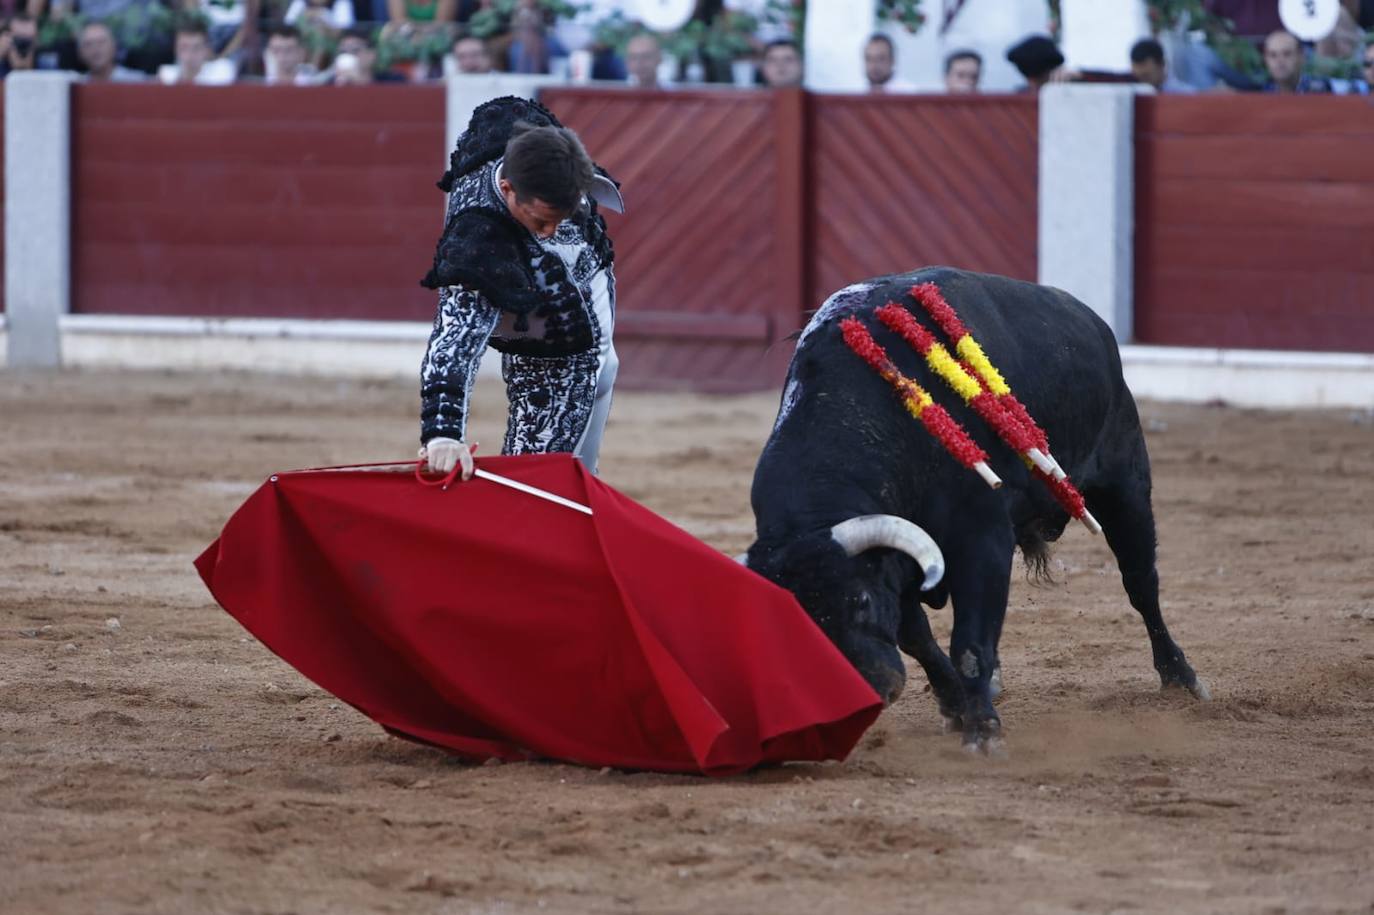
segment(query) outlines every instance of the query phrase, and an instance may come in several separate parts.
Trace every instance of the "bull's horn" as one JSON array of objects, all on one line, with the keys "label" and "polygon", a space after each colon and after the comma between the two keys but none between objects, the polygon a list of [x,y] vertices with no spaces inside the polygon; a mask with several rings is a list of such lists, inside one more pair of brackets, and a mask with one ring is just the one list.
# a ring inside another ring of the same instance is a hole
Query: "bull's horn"
[{"label": "bull's horn", "polygon": [[908,555],[919,564],[926,575],[921,590],[931,590],[941,579],[944,572],[944,561],[940,549],[929,535],[920,527],[907,519],[892,515],[877,514],[856,517],[835,525],[831,529],[831,537],[852,557],[872,548],[883,547],[900,550]]}]

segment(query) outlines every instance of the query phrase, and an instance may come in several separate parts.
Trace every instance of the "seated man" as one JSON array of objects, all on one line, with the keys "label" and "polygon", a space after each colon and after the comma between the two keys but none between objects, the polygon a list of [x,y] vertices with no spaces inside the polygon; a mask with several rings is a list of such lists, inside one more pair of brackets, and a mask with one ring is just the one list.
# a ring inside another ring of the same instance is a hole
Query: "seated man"
[{"label": "seated man", "polygon": [[764,50],[760,71],[764,85],[770,88],[786,88],[797,87],[802,84],[804,68],[800,49],[796,42],[790,39],[779,39],[768,44]]},{"label": "seated man", "polygon": [[1263,46],[1263,60],[1269,79],[1261,88],[1262,92],[1280,94],[1326,94],[1331,92],[1330,84],[1323,78],[1310,76],[1304,73],[1306,57],[1299,39],[1287,31],[1277,30],[1266,36]]},{"label": "seated man", "polygon": [[87,69],[86,79],[90,82],[141,82],[147,79],[147,73],[117,65],[118,47],[114,34],[106,24],[98,21],[90,21],[81,27],[78,37],[78,55]]},{"label": "seated man", "polygon": [[238,74],[232,61],[226,58],[211,59],[212,53],[207,28],[199,21],[188,19],[179,24],[176,30],[174,45],[175,63],[162,65],[158,71],[158,79],[165,84],[231,85]]},{"label": "seated man", "polygon": [[493,73],[492,56],[484,40],[470,33],[460,32],[453,42],[451,50],[453,66],[445,65],[446,73],[450,71],[465,75],[481,75]]},{"label": "seated man", "polygon": [[1173,78],[1169,71],[1165,61],[1164,49],[1159,42],[1151,38],[1138,40],[1130,50],[1131,72],[1136,81],[1152,86],[1158,93],[1185,94],[1196,92],[1194,88]]},{"label": "seated man", "polygon": [[969,94],[978,92],[981,78],[982,58],[976,51],[961,49],[950,53],[946,58],[944,68],[944,84],[947,92],[953,94]]},{"label": "seated man", "polygon": [[650,89],[663,88],[658,78],[658,71],[663,59],[659,40],[653,33],[645,31],[635,35],[626,45],[625,58],[629,84],[639,88]]},{"label": "seated man", "polygon": [[299,31],[294,26],[278,25],[270,29],[266,47],[265,59],[267,74],[266,82],[273,85],[316,85],[320,79],[312,66],[306,64],[306,51]]},{"label": "seated man", "polygon": [[377,69],[377,52],[373,44],[370,32],[366,27],[354,27],[346,31],[339,40],[337,51],[329,76],[329,82],[334,85],[366,85],[376,83],[400,83],[406,81],[404,76],[393,71]]},{"label": "seated man", "polygon": [[868,39],[863,51],[865,71],[869,91],[875,93],[892,93],[915,92],[915,86],[896,76],[894,44],[886,34],[875,33]]}]

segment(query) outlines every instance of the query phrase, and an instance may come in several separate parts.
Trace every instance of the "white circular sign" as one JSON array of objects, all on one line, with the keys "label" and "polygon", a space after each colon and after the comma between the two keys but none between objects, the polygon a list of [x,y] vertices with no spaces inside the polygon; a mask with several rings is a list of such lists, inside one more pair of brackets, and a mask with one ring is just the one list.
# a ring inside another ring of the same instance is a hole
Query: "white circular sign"
[{"label": "white circular sign", "polygon": [[695,0],[635,0],[632,9],[634,16],[650,30],[664,32],[676,30],[686,24],[691,17],[695,7]]},{"label": "white circular sign", "polygon": [[1340,0],[1279,0],[1279,14],[1285,28],[1294,35],[1304,41],[1316,41],[1326,37],[1336,28],[1340,11]]}]

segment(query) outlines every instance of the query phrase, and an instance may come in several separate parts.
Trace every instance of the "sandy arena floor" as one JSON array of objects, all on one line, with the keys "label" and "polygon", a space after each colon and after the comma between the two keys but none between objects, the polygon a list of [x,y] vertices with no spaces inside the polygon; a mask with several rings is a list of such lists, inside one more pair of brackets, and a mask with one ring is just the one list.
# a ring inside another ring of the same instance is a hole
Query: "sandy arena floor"
[{"label": "sandy arena floor", "polygon": [[[1030,586],[1018,571],[1002,649],[1008,690],[1000,703],[1011,755],[1007,761],[971,760],[945,735],[920,671],[845,764],[788,766],[722,781],[535,764],[477,767],[393,738],[286,667],[215,606],[190,565],[235,507],[274,469],[409,457],[414,452],[416,396],[413,386],[231,375],[0,373],[0,911],[45,913],[604,912],[1374,912],[1374,416],[1344,412],[1279,413],[1143,404],[1154,462],[1166,619],[1217,698],[1210,705],[1159,692],[1142,626],[1127,603],[1105,544],[1074,526],[1056,550],[1056,587]],[[620,393],[603,452],[603,478],[728,552],[746,547],[752,527],[747,497],[753,463],[776,410],[774,395],[719,398]],[[503,411],[498,387],[479,398],[478,439],[498,448]]]}]

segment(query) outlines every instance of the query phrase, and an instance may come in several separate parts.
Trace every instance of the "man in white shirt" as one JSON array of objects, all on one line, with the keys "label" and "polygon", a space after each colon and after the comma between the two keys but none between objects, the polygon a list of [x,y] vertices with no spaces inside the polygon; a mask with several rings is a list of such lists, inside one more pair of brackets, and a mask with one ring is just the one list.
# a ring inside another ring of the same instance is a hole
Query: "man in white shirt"
[{"label": "man in white shirt", "polygon": [[148,79],[145,73],[120,66],[116,62],[118,51],[116,40],[110,28],[102,22],[92,21],[82,26],[78,36],[78,55],[87,69],[87,80],[91,82],[140,82]]},{"label": "man in white shirt", "polygon": [[174,48],[176,62],[159,67],[158,79],[165,84],[228,85],[233,83],[237,75],[235,65],[228,59],[211,59],[212,53],[206,26],[194,21],[184,21],[176,30]]},{"label": "man in white shirt", "polygon": [[864,49],[864,64],[870,93],[902,93],[915,91],[915,86],[895,76],[895,51],[892,41],[887,35],[876,33],[868,39]]}]

